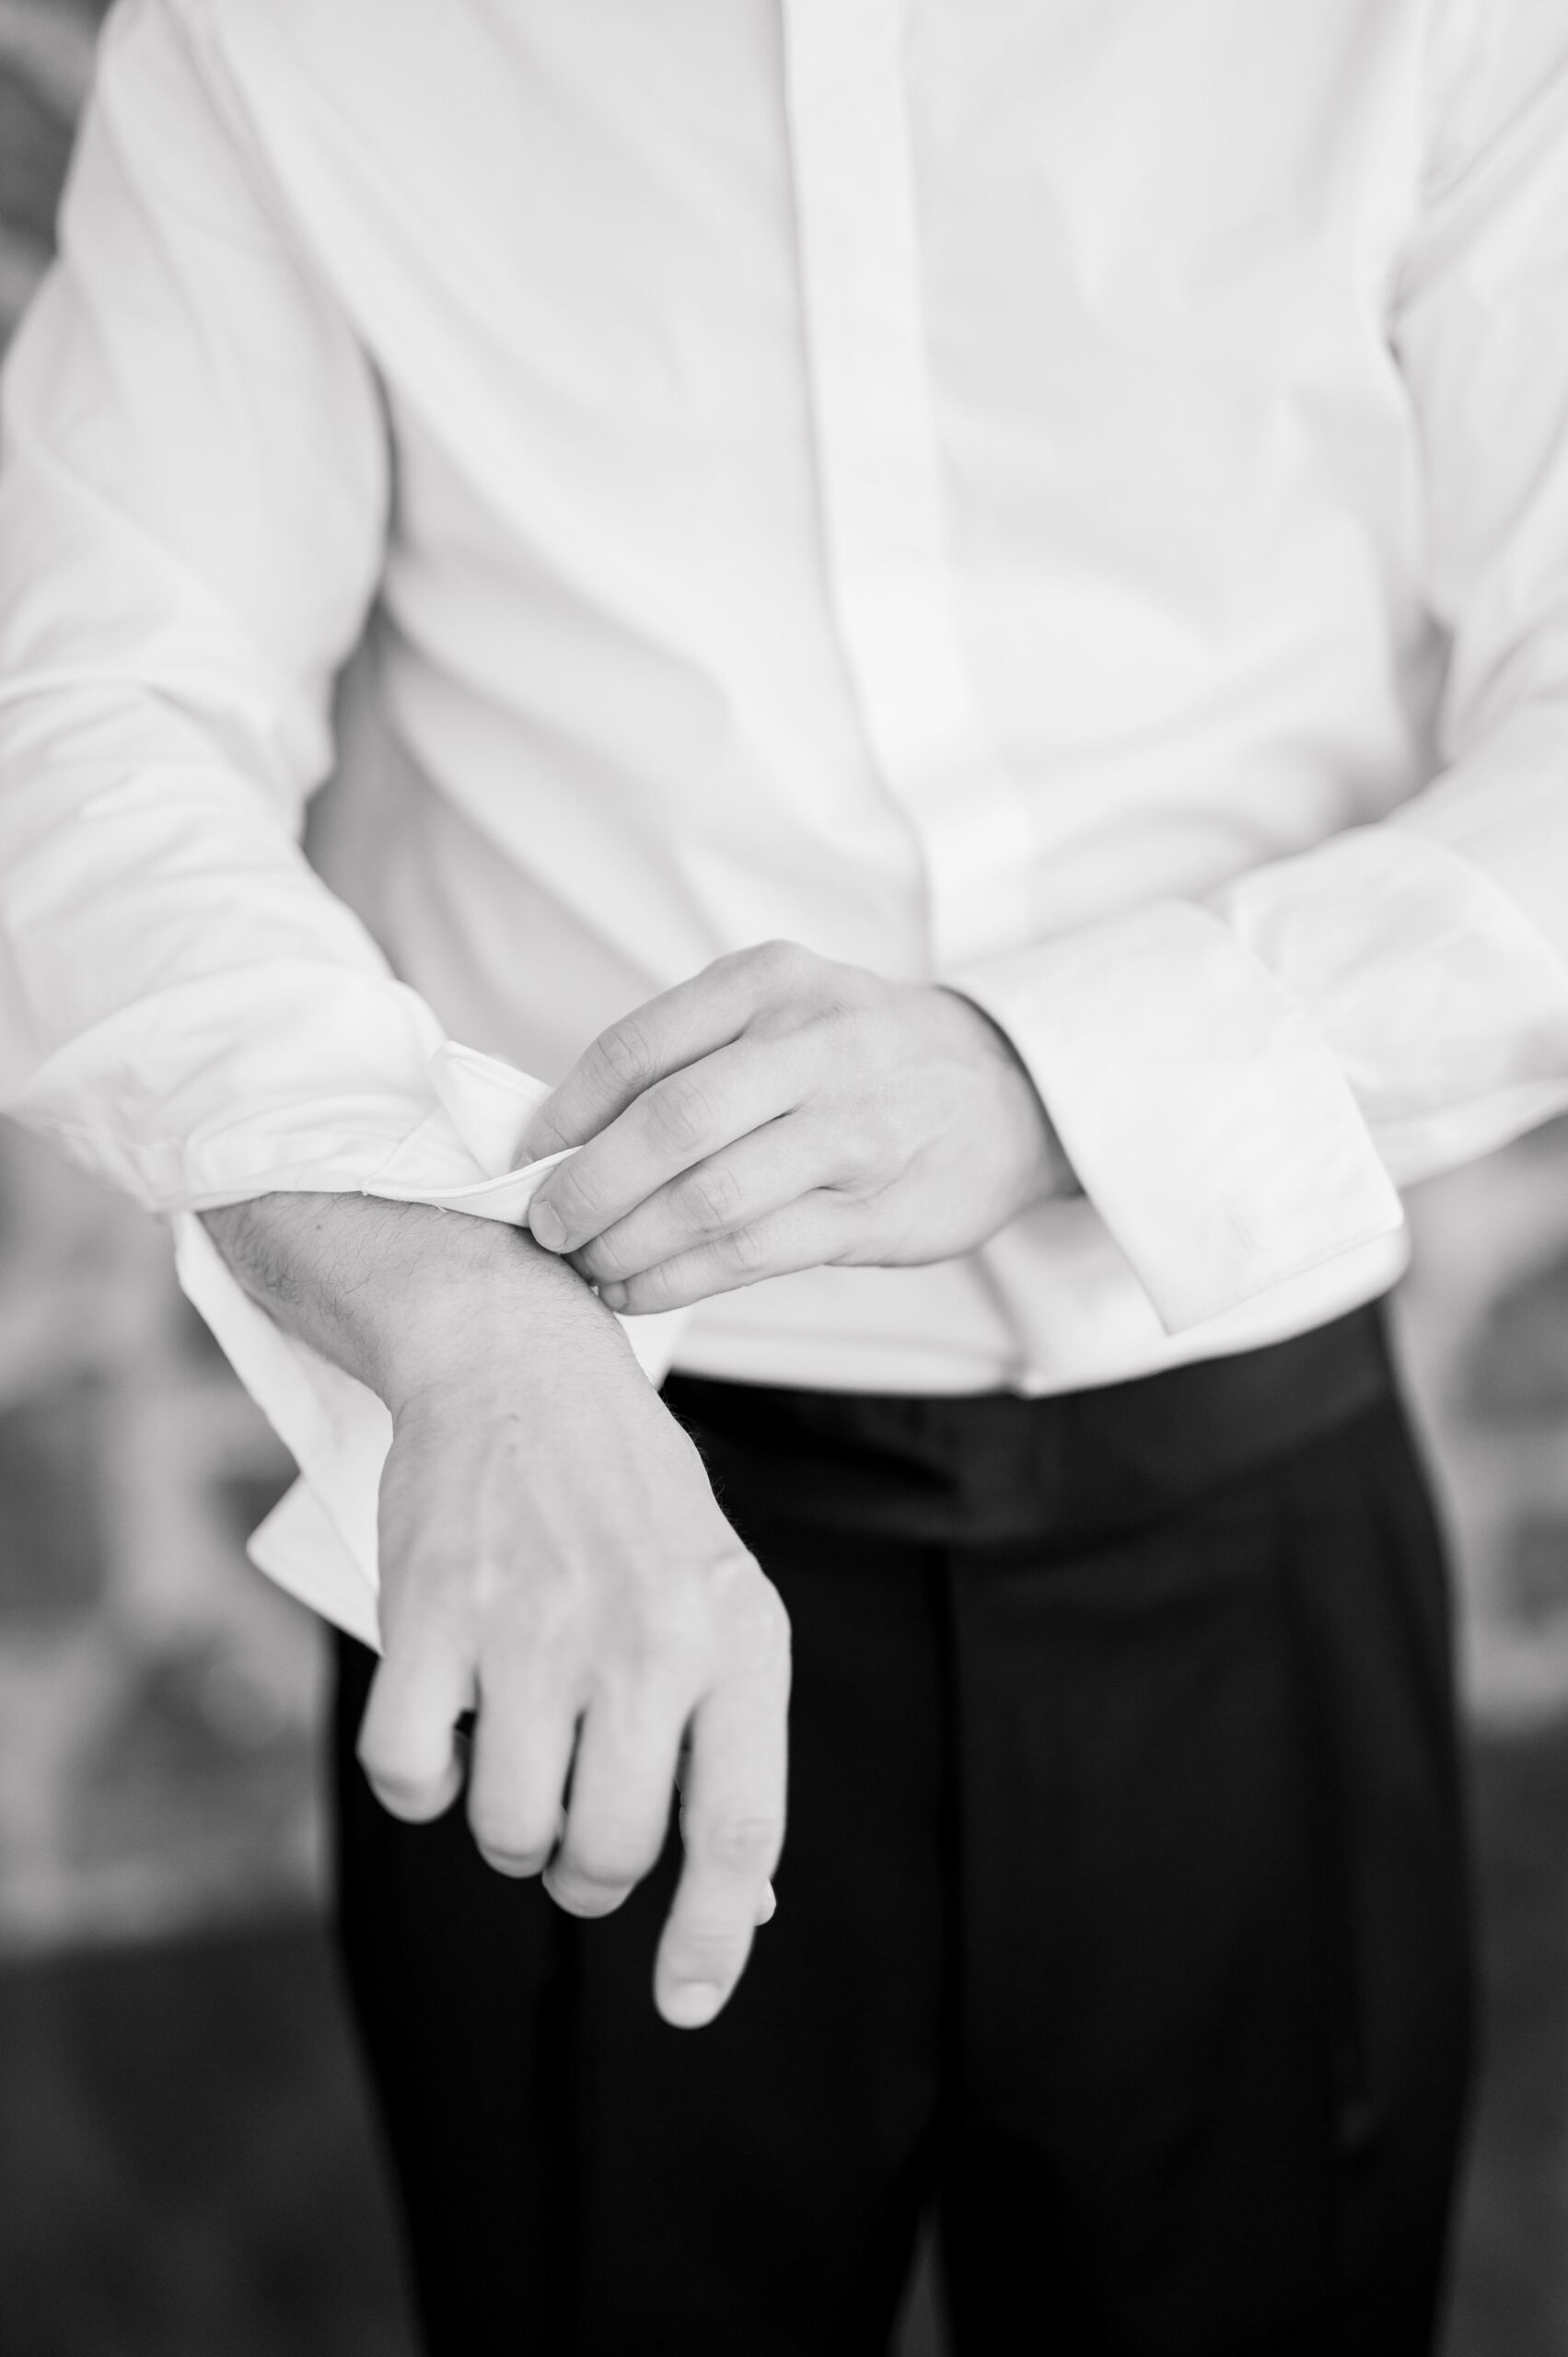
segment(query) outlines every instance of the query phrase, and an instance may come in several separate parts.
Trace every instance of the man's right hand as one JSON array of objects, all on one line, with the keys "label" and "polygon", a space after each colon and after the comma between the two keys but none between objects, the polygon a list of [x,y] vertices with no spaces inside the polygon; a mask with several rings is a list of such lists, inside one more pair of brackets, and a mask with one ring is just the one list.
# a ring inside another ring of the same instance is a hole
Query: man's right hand
[{"label": "man's right hand", "polygon": [[394,1420],[379,1504],[382,1658],[361,1728],[360,1758],[376,1792],[394,1815],[419,1822],[445,1811],[464,1782],[454,1722],[476,1711],[467,1808],[479,1848],[499,1872],[542,1875],[557,1904],[593,1917],[616,1908],[661,1852],[680,1748],[685,1865],[657,1954],[656,2003],[671,2024],[693,2027],[713,2019],[740,1978],[756,1922],[766,1920],[784,1827],[789,1629],[781,1600],[719,1511],[696,1451],[643,1376],[619,1327],[577,1277],[516,1231],[439,1211],[345,1196],[277,1195],[205,1213],[206,1225],[242,1283],[276,1320],[379,1392]]}]

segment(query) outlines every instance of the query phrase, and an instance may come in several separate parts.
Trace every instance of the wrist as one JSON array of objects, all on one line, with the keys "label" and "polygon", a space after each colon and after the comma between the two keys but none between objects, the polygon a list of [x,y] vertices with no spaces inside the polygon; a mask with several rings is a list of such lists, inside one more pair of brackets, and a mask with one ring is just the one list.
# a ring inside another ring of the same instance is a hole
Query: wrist
[{"label": "wrist", "polygon": [[1008,1032],[986,1007],[953,983],[936,986],[973,1021],[975,1032],[1005,1072],[1016,1097],[1026,1106],[1035,1147],[1035,1186],[1029,1201],[1038,1202],[1081,1195],[1083,1190],[1033,1075]]},{"label": "wrist", "polygon": [[460,1225],[488,1231],[480,1237],[454,1238],[411,1268],[392,1304],[374,1315],[362,1340],[367,1379],[398,1422],[441,1400],[460,1402],[477,1391],[493,1400],[498,1386],[520,1399],[533,1385],[554,1386],[567,1366],[631,1357],[623,1331],[587,1283],[567,1263],[545,1251],[522,1229],[447,1214]]}]

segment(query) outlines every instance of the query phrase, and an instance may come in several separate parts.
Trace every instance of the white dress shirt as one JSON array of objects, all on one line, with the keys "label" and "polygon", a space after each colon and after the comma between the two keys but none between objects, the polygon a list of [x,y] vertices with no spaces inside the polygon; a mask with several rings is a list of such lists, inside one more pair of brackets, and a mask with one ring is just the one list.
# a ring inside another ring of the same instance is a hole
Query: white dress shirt
[{"label": "white dress shirt", "polygon": [[[62,250],[6,363],[0,504],[0,1093],[12,1112],[180,1225],[184,1276],[308,1473],[260,1553],[322,1609],[371,1633],[378,1404],[275,1331],[228,1280],[192,1212],[282,1188],[413,1196],[516,1220],[528,1188],[509,1171],[523,1111],[606,1022],[732,946],[779,935],[893,976],[954,981],[997,1016],[1034,1072],[1086,1193],[1026,1215],[971,1258],[925,1270],[819,1270],[714,1300],[645,1353],[733,1378],[885,1389],[1063,1388],[1298,1331],[1387,1287],[1403,1261],[1399,1184],[1481,1153],[1568,1104],[1568,9],[1539,0],[131,0],[113,12],[62,217]],[[336,761],[309,864],[298,844],[307,802]]]}]

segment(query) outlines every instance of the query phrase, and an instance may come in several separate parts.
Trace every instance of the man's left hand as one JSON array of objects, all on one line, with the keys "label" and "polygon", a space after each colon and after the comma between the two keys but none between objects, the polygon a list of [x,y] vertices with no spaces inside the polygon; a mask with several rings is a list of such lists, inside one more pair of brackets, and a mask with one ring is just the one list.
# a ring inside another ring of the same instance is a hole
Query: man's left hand
[{"label": "man's left hand", "polygon": [[972,1002],[941,986],[898,983],[778,941],[727,956],[602,1032],[532,1120],[520,1144],[525,1158],[579,1148],[547,1178],[533,1200],[529,1223],[538,1243],[569,1257],[610,1307],[636,1314],[665,1310],[771,1276],[826,1263],[886,1265],[933,1262],[970,1251],[1032,1203],[1075,1190],[1071,1171],[1037,1091],[1007,1039]]}]

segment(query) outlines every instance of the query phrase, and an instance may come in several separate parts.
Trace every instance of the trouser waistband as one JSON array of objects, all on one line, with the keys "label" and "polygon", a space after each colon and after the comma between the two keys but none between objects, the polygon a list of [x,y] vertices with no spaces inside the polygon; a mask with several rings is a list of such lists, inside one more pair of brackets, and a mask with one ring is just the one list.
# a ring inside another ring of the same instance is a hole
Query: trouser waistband
[{"label": "trouser waistband", "polygon": [[728,1496],[743,1529],[746,1512],[952,1546],[1045,1538],[1069,1545],[1148,1521],[1397,1396],[1382,1303],[1372,1303],[1297,1338],[1097,1388],[1034,1399],[1007,1393],[935,1397],[799,1390],[672,1375],[664,1398],[698,1443],[723,1503]]}]

